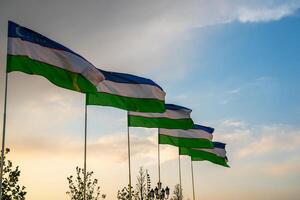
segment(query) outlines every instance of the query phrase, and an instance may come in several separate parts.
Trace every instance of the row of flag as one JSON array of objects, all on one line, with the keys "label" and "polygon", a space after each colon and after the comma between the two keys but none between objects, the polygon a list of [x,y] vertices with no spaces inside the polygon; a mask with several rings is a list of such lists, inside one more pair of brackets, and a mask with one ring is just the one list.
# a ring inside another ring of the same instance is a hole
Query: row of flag
[{"label": "row of flag", "polygon": [[154,113],[132,112],[128,112],[128,127],[135,127],[158,128],[159,132],[159,136],[158,140],[159,144],[167,144],[175,146],[179,148],[179,155],[185,155],[190,156],[192,161],[202,161],[206,160],[216,164],[224,166],[229,167],[225,148],[226,144],[219,142],[212,142],[214,129],[206,126],[195,124],[191,118],[191,114],[192,110],[181,106],[170,104],[165,104],[166,110],[164,113]]},{"label": "row of flag", "polygon": [[189,155],[193,161],[199,161],[206,160],[216,164],[228,167],[225,144],[212,141],[214,129],[209,127],[195,124],[191,117],[191,109],[176,105],[164,103],[166,94],[162,88],[156,83],[149,79],[133,75],[122,73],[105,71],[97,68],[83,57],[64,46],[34,31],[10,21],[9,20],[8,27],[7,72],[19,71],[29,74],[39,75],[44,77],[57,86],[71,90],[81,92],[86,94],[86,105],[91,105],[110,106],[128,111],[128,127],[159,128],[159,144],[167,144],[175,146],[179,148],[179,155]]}]

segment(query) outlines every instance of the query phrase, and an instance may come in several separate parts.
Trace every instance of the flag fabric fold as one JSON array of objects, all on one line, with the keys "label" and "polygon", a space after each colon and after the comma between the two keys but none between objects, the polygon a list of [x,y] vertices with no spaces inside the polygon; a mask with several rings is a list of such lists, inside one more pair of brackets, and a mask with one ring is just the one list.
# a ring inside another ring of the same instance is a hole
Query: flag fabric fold
[{"label": "flag fabric fold", "polygon": [[104,76],[100,71],[84,58],[66,47],[40,34],[25,27],[23,27],[13,22],[9,21],[8,24],[8,36],[7,59],[7,72],[20,71],[29,74],[39,75],[44,77],[54,84],[60,87],[72,90],[86,93],[87,92],[96,92],[99,83],[104,80]]},{"label": "flag fabric fold", "polygon": [[209,161],[215,164],[221,165],[222,166],[229,167],[228,163],[227,165],[228,160],[226,155],[226,151],[225,148],[226,144],[219,142],[213,142],[214,147],[213,149],[201,148],[194,148],[180,147],[179,150],[179,154],[182,155],[186,155],[190,156],[192,161]]},{"label": "flag fabric fold", "polygon": [[165,109],[166,109],[164,113],[156,113],[134,112],[129,112],[128,115],[128,126],[135,127],[157,128],[178,129],[191,129],[193,125],[193,122],[190,116],[190,114],[192,110],[184,107],[172,104],[165,104]]},{"label": "flag fabric fold", "polygon": [[159,144],[167,144],[179,147],[200,148],[213,148],[213,145],[211,141],[213,137],[212,133],[214,132],[214,129],[212,128],[200,125],[194,124],[192,128],[192,129],[185,130],[179,129],[167,129],[161,128],[159,134]]},{"label": "flag fabric fold", "polygon": [[156,112],[161,113],[165,111],[164,101],[165,99],[165,93],[161,87],[157,84],[151,80],[141,77],[129,74],[99,70],[104,76],[105,80],[98,84],[97,93],[91,93],[86,95],[86,101],[87,105],[93,105],[110,106],[130,111],[145,112]]}]

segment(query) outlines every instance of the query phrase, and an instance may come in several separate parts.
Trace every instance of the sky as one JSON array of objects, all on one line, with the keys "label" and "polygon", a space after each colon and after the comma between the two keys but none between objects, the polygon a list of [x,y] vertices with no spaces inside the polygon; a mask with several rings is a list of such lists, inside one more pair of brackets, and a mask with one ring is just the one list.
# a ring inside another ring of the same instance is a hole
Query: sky
[{"label": "sky", "polygon": [[[299,200],[300,174],[300,56],[300,0],[197,0],[184,1],[176,0],[154,1],[123,0],[98,1],[54,0],[50,1],[38,0],[0,0],[0,73],[0,104],[3,106],[7,35],[7,21],[10,20],[34,30],[70,48],[84,57],[100,69],[130,73],[150,78],[163,87],[167,94],[166,101],[191,108],[194,122],[215,128],[214,140],[227,143],[227,152],[231,168],[226,168],[207,162],[194,162],[196,195],[197,200],[219,199],[226,200],[249,199],[264,200]],[[18,72],[8,74],[7,135],[6,144],[11,150],[9,157],[21,170],[21,184],[26,185],[27,199],[35,200],[69,199],[65,193],[68,188],[66,177],[75,173],[75,166],[83,166],[84,109],[84,95],[56,87],[43,78]],[[107,195],[107,199],[116,199],[117,190],[128,184],[126,112],[115,108],[90,106],[88,110],[88,148],[87,167],[100,181],[101,191]],[[133,184],[136,184],[136,176],[140,165],[149,170],[153,183],[157,183],[157,134],[156,129],[130,128],[131,139]],[[179,182],[177,149],[171,146],[161,145],[161,163],[162,183],[172,188]],[[185,197],[192,200],[190,161],[188,157],[181,156],[182,168],[183,192]]]}]

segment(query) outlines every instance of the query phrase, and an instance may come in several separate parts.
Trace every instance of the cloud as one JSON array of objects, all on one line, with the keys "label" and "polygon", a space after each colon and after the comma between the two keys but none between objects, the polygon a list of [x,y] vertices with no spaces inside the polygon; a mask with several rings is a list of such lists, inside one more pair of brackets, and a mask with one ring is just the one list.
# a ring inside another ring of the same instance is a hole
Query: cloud
[{"label": "cloud", "polygon": [[[265,89],[265,88],[270,86],[273,82],[273,77],[269,76],[261,76],[259,77],[254,79],[246,82],[244,83],[234,83],[234,86],[230,86],[231,88],[232,89],[228,89],[223,92],[218,93],[219,99],[219,104],[227,104],[237,99],[238,98],[243,97],[243,94],[247,93],[250,91],[259,91],[257,90],[261,88]],[[236,89],[236,85],[239,85],[238,89],[237,87]]]},{"label": "cloud", "polygon": [[282,125],[274,125],[272,126],[268,126],[260,128],[260,135],[252,137],[252,142],[246,146],[240,149],[239,154],[240,157],[256,156],[265,156],[271,154],[276,154],[283,153],[288,154],[295,150],[300,150],[300,130],[295,129],[295,130],[289,127]]},{"label": "cloud", "polygon": [[[53,136],[49,134],[50,135],[21,135],[8,141],[9,145],[16,153],[16,155],[24,157],[43,157],[44,155],[56,157],[71,158],[81,156],[83,151],[83,138],[71,137],[64,134],[58,137]],[[89,140],[87,145],[88,155],[90,157],[106,160],[108,162],[125,163],[128,161],[127,134],[121,133],[115,133],[99,137],[96,139],[91,141]],[[131,146],[131,157],[140,161],[145,165],[155,163],[157,159],[157,133],[148,135],[142,134],[139,136],[131,134],[130,138]],[[165,156],[161,161],[163,163],[170,160],[176,159],[177,155],[171,147],[162,145],[161,150]]]},{"label": "cloud", "polygon": [[224,120],[222,123],[223,126],[230,127],[244,127],[246,125],[245,122],[237,120],[227,119],[229,120]]},{"label": "cloud", "polygon": [[241,8],[239,11],[239,15],[238,20],[243,23],[256,22],[266,22],[276,20],[278,20],[282,18],[293,14],[299,7],[299,2],[297,5],[294,1],[294,3],[287,2],[286,4],[281,4],[283,5],[269,7],[261,8],[253,8],[255,9],[247,8]]},{"label": "cloud", "polygon": [[[5,2],[1,7],[2,21],[9,17],[33,28],[39,27],[39,31],[55,38],[85,57],[97,66],[104,69],[127,72],[153,77],[161,81],[178,79],[184,78],[189,69],[184,55],[178,53],[176,49],[180,49],[186,46],[194,29],[237,21],[242,23],[257,22],[263,22],[280,19],[293,14],[300,6],[298,1],[290,0],[277,2],[272,0],[258,1],[242,1],[230,0],[226,1],[212,0],[192,0],[187,3],[179,0],[170,1],[96,1],[89,4],[71,1],[54,1],[40,3],[32,0],[27,2],[14,0]],[[59,21],[46,17],[56,15],[60,19]],[[1,34],[3,38],[6,33],[4,28]],[[32,10],[39,10],[39,12],[32,13]],[[169,75],[172,68],[172,76]]]},{"label": "cloud", "polygon": [[285,177],[285,179],[296,176],[299,172],[300,168],[299,164],[300,140],[300,130],[299,126],[294,126],[287,124],[253,124],[237,120],[228,119],[223,121],[214,126],[217,132],[214,135],[214,140],[227,143],[226,149],[229,160],[229,164],[234,172],[229,172],[233,176],[243,176],[246,174],[256,174],[256,178],[266,177],[261,180],[276,179],[281,177]]},{"label": "cloud", "polygon": [[228,156],[235,162],[239,162],[239,160],[249,159],[261,161],[261,158],[265,158],[263,162],[267,162],[274,158],[274,162],[283,162],[279,158],[283,156],[287,159],[294,156],[300,151],[300,131],[299,127],[292,126],[287,124],[279,124],[259,125],[251,124],[238,120],[227,119],[219,123],[214,126],[218,133],[214,135],[214,141],[221,141],[227,143]]},{"label": "cloud", "polygon": [[235,94],[240,92],[240,89],[234,89],[227,92],[230,94]]}]

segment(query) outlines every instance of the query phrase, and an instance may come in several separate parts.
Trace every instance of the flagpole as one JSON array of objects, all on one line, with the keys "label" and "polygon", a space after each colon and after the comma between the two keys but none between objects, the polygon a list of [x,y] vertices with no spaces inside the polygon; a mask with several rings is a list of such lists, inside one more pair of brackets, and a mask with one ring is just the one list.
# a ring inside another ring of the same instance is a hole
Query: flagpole
[{"label": "flagpole", "polygon": [[3,121],[3,125],[2,140],[2,147],[1,156],[0,179],[0,199],[2,199],[2,188],[3,172],[4,158],[5,144],[6,128],[6,116],[7,100],[7,92],[8,78],[8,74],[6,70],[5,75],[5,88],[4,105]]},{"label": "flagpole", "polygon": [[129,200],[133,199],[132,198],[131,183],[131,166],[130,151],[130,140],[129,125],[129,113],[127,110],[127,131],[128,147],[128,165],[129,169],[128,167],[129,171]]},{"label": "flagpole", "polygon": [[87,104],[85,101],[85,130],[84,134],[85,132],[84,141],[84,188],[83,199],[86,200],[86,181],[87,177],[86,168],[87,147]]},{"label": "flagpole", "polygon": [[194,181],[194,175],[193,170],[194,172],[193,167],[193,163],[191,158],[191,168],[192,182],[193,196],[193,200],[195,200],[195,194]]},{"label": "flagpole", "polygon": [[181,166],[179,148],[178,149],[178,160],[179,164],[178,162],[179,166],[179,184],[180,182],[179,186],[180,186],[179,190],[180,198],[178,199],[182,200],[182,188],[181,173]]},{"label": "flagpole", "polygon": [[158,128],[158,178],[159,182],[158,180],[159,184],[161,181],[160,166],[160,141],[159,137],[160,133],[160,128]]}]

